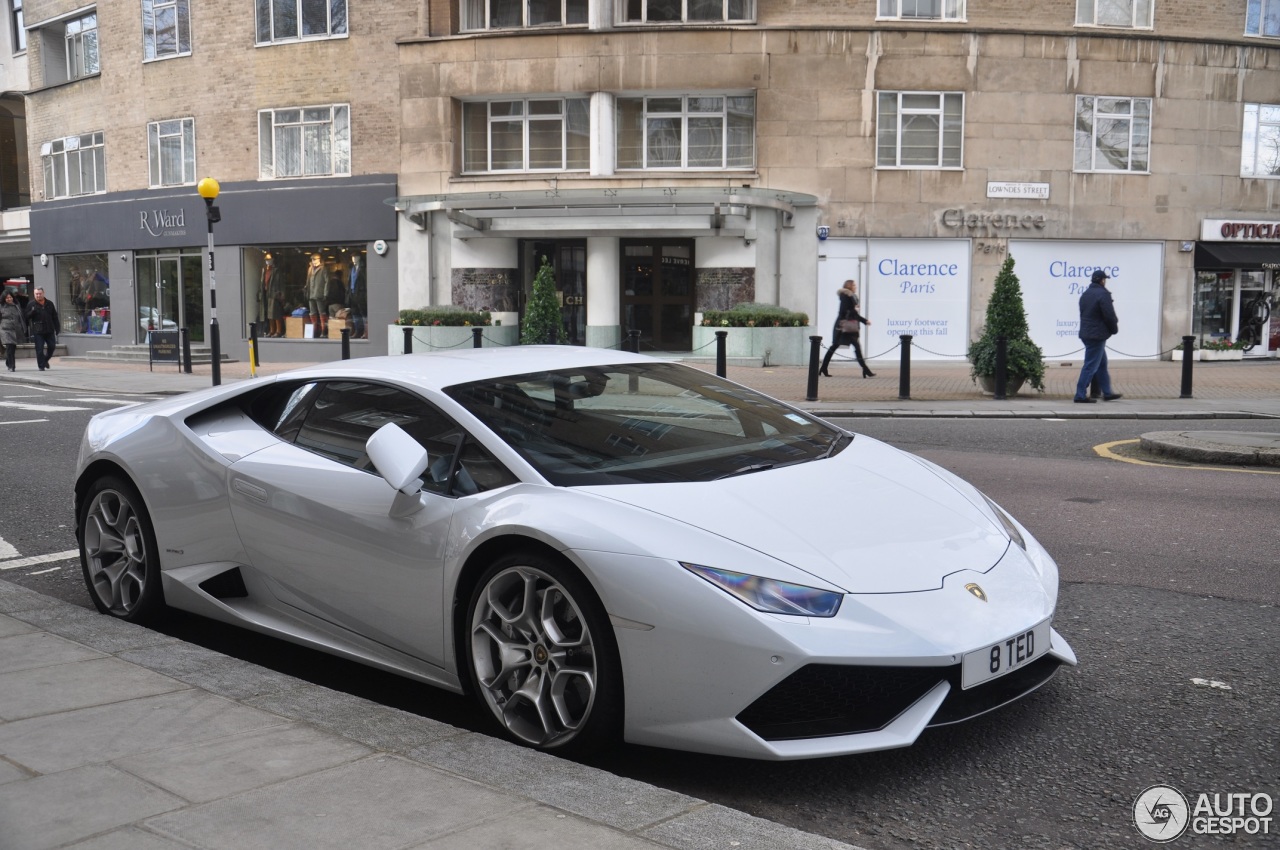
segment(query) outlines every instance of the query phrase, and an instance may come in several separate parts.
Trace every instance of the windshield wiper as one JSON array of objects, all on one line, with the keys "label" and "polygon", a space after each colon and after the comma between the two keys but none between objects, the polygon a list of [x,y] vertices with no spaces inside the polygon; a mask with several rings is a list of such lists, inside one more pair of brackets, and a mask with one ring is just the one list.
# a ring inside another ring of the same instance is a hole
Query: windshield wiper
[{"label": "windshield wiper", "polygon": [[829,458],[834,454],[836,450],[846,439],[850,441],[852,440],[852,436],[846,433],[843,433],[836,436],[827,450],[822,456],[823,459]]},{"label": "windshield wiper", "polygon": [[724,474],[717,476],[714,480],[720,480],[741,475],[762,471],[774,468],[775,464],[771,462],[761,462],[763,463],[750,464]]}]

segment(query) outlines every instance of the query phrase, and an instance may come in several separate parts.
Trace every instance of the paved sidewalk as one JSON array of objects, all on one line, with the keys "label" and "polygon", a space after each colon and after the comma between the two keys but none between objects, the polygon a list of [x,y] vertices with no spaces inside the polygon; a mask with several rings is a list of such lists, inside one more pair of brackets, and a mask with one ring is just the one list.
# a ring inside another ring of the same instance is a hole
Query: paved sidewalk
[{"label": "paved sidewalk", "polygon": [[747,850],[854,850],[850,845],[791,829],[738,811],[543,754],[308,683],[0,581],[0,849],[15,850],[73,847],[83,850],[184,848],[297,850],[407,848],[438,850],[610,850],[740,848]]}]

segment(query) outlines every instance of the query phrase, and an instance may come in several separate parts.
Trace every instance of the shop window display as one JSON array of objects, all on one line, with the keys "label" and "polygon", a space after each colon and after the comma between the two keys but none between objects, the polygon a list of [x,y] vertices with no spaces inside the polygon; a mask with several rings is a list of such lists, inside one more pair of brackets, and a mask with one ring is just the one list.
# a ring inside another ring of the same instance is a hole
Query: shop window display
[{"label": "shop window display", "polygon": [[107,273],[107,255],[103,253],[66,255],[56,257],[55,266],[57,300],[55,304],[59,307],[63,333],[96,334],[110,334],[111,312],[110,283]]},{"label": "shop window display", "polygon": [[342,328],[349,329],[349,339],[367,338],[367,270],[365,245],[260,247],[244,249],[242,253],[243,293],[246,323],[256,323],[258,338],[311,339],[340,338]]}]

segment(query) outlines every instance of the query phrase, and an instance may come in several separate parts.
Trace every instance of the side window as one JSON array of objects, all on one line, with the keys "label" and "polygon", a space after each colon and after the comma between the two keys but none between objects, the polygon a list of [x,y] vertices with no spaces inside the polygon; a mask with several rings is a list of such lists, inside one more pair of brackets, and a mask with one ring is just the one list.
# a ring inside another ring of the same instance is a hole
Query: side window
[{"label": "side window", "polygon": [[287,442],[294,442],[302,423],[319,386],[317,381],[298,385],[278,385],[270,387],[252,400],[246,413],[257,423]]}]

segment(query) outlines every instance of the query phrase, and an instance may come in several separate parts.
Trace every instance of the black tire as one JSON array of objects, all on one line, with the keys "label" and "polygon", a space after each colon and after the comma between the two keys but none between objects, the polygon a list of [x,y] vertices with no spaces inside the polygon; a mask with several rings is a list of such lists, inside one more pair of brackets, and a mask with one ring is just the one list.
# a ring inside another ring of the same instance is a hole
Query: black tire
[{"label": "black tire", "polygon": [[621,740],[623,685],[620,662],[611,624],[592,588],[576,570],[559,559],[532,552],[511,552],[499,558],[484,571],[467,603],[461,636],[466,675],[478,701],[507,738],[529,747],[560,753],[583,753],[611,746]]},{"label": "black tire", "polygon": [[164,607],[159,555],[152,524],[144,503],[136,488],[126,480],[109,476],[98,479],[90,486],[82,502],[77,522],[77,532],[83,575],[92,600],[99,611],[129,622],[141,623],[153,620]]}]

